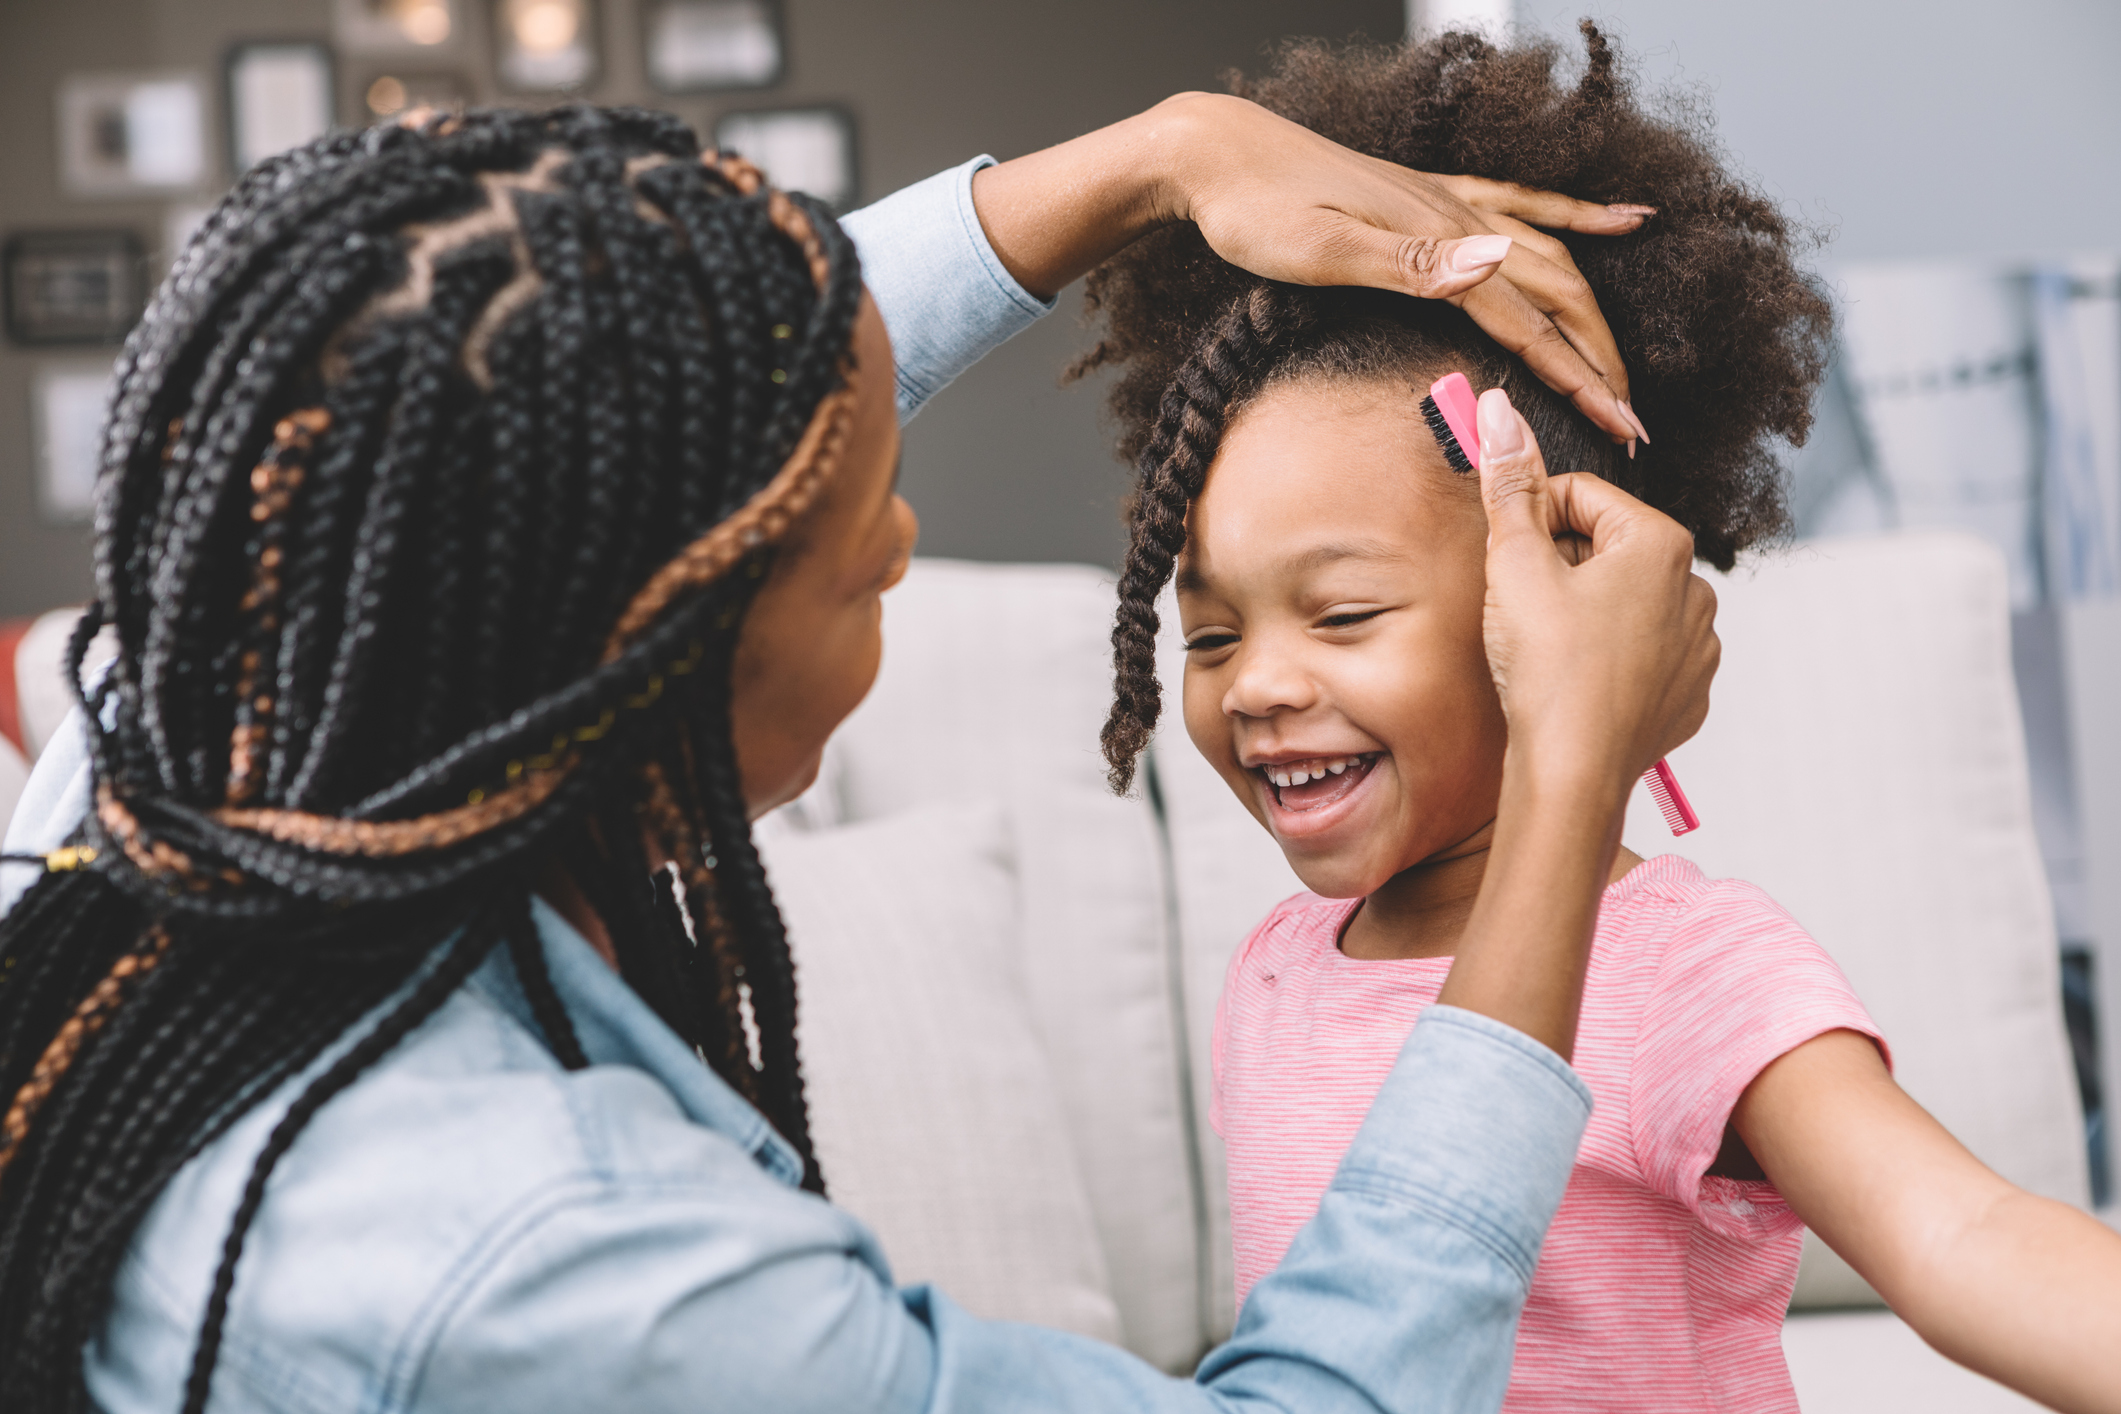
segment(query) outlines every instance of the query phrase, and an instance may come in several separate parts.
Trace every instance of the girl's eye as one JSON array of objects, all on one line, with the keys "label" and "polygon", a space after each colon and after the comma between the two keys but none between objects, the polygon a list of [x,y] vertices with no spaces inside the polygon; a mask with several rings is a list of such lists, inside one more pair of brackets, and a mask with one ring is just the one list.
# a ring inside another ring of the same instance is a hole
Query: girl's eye
[{"label": "girl's eye", "polygon": [[1208,631],[1204,632],[1185,642],[1184,647],[1188,652],[1213,650],[1229,646],[1237,641],[1237,636],[1233,633]]},{"label": "girl's eye", "polygon": [[1352,627],[1368,621],[1382,613],[1384,609],[1374,609],[1366,611],[1356,611],[1325,616],[1320,622],[1325,628],[1343,628]]}]

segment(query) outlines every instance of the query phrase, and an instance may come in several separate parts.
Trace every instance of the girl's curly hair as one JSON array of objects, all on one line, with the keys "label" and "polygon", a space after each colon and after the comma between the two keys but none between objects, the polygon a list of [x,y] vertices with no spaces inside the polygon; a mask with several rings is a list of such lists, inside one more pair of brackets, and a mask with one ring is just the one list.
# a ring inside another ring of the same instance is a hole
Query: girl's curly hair
[{"label": "girl's curly hair", "polygon": [[1601,202],[1650,204],[1658,213],[1630,236],[1558,234],[1596,297],[1630,371],[1632,403],[1658,439],[1632,460],[1451,305],[1372,290],[1320,289],[1267,282],[1219,259],[1192,225],[1171,226],[1136,243],[1089,275],[1086,301],[1102,335],[1069,376],[1112,365],[1122,370],[1108,401],[1121,429],[1120,454],[1139,468],[1115,630],[1115,700],[1102,737],[1114,790],[1125,791],[1161,712],[1155,667],[1156,601],[1185,542],[1185,519],[1232,415],[1267,386],[1299,377],[1386,379],[1419,387],[1455,367],[1483,386],[1503,386],[1531,424],[1551,470],[1594,471],[1675,518],[1693,533],[1698,557],[1727,570],[1739,551],[1788,529],[1779,443],[1802,444],[1831,333],[1831,305],[1795,257],[1811,239],[1720,160],[1705,107],[1683,97],[1645,108],[1602,32],[1582,21],[1588,61],[1573,86],[1557,77],[1562,47],[1544,38],[1501,48],[1473,34],[1450,33],[1413,44],[1339,46],[1308,40],[1286,42],[1261,78],[1231,77],[1232,91],[1350,148],[1418,170],[1499,179]]}]

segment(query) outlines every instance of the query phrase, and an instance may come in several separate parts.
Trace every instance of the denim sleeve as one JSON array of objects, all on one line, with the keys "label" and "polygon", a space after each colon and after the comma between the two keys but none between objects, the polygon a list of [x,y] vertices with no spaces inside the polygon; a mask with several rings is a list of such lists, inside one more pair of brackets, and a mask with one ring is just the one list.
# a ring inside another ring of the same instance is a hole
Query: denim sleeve
[{"label": "denim sleeve", "polygon": [[972,175],[995,161],[983,155],[906,188],[843,218],[842,227],[857,245],[867,286],[878,305],[891,339],[897,370],[896,397],[902,424],[929,399],[987,353],[1052,310],[1055,302],[1034,298],[1009,274],[989,243],[972,204]]},{"label": "denim sleeve", "polygon": [[1165,1375],[1113,1346],[1042,1328],[973,1318],[930,1287],[896,1290],[867,1230],[839,1209],[775,1183],[753,1167],[696,1156],[717,1178],[709,1187],[669,1179],[694,1168],[693,1155],[665,1153],[661,1182],[616,1184],[546,1208],[478,1268],[455,1311],[436,1322],[450,1334],[422,1360],[416,1408],[498,1414],[616,1407],[638,1414],[774,1409],[779,1414],[1010,1414],[1158,1411],[1162,1414],[1336,1414],[1494,1411],[1501,1403],[1510,1368],[1516,1324],[1546,1227],[1559,1202],[1589,1108],[1589,1093],[1560,1059],[1520,1034],[1467,1012],[1433,1007],[1420,1023],[1321,1206],[1278,1270],[1255,1287],[1233,1340],[1209,1355],[1193,1381]]}]

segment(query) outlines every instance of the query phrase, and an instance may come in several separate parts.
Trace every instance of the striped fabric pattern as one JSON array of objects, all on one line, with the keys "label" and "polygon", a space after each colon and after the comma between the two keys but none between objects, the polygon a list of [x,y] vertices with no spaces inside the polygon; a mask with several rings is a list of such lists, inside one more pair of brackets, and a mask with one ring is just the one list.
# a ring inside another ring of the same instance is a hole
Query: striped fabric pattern
[{"label": "striped fabric pattern", "polygon": [[[1645,862],[1605,891],[1590,961],[1574,1063],[1595,1096],[1595,1110],[1525,1306],[1505,1413],[1795,1414],[1797,1406],[1780,1345],[1780,1327],[1796,1274],[1803,1226],[1770,1185],[1707,1176],[1735,1101],[1765,1065],[1811,1037],[1842,1027],[1879,1039],[1876,1028],[1829,956],[1759,889],[1737,880],[1710,880],[1684,858],[1665,856]],[[1359,902],[1300,894],[1277,907],[1232,958],[1212,1040],[1216,1079],[1210,1118],[1227,1143],[1238,1300],[1271,1268],[1312,1213],[1418,1015],[1438,996],[1450,959],[1355,960],[1338,951],[1337,937]]]}]

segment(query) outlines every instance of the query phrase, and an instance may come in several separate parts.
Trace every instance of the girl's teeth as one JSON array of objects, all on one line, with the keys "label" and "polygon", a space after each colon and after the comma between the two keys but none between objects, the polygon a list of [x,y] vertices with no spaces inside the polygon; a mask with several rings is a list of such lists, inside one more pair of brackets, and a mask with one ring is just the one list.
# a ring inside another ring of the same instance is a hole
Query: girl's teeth
[{"label": "girl's teeth", "polygon": [[1310,763],[1299,769],[1280,769],[1268,768],[1265,773],[1270,782],[1281,788],[1299,786],[1315,780],[1321,780],[1328,774],[1341,775],[1361,758],[1332,758]]}]

